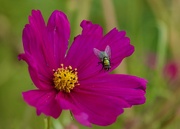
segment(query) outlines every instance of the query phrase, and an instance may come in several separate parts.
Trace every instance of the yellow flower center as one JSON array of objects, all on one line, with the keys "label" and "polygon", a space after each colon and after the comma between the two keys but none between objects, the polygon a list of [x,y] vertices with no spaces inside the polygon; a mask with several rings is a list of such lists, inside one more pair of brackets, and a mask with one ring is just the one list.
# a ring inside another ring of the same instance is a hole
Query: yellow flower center
[{"label": "yellow flower center", "polygon": [[61,68],[59,68],[55,70],[53,70],[54,72],[53,76],[54,75],[53,81],[56,89],[62,91],[67,92],[65,93],[70,93],[71,90],[77,85],[79,85],[78,81],[77,70],[78,69],[72,69],[72,67],[71,66],[67,67],[64,67],[63,63],[62,65],[61,63]]}]

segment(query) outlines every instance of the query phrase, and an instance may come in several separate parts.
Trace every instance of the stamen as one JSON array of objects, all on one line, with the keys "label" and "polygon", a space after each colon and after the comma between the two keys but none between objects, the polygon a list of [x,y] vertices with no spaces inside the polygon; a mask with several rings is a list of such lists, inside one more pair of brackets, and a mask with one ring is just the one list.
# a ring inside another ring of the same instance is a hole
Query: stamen
[{"label": "stamen", "polygon": [[58,90],[63,91],[69,93],[70,93],[70,92],[75,86],[79,85],[78,80],[78,78],[77,73],[78,73],[76,68],[73,70],[71,66],[65,67],[65,69],[63,64],[61,64],[61,67],[63,68],[59,68],[55,70],[53,70],[54,72],[54,77],[53,79],[55,88]]}]

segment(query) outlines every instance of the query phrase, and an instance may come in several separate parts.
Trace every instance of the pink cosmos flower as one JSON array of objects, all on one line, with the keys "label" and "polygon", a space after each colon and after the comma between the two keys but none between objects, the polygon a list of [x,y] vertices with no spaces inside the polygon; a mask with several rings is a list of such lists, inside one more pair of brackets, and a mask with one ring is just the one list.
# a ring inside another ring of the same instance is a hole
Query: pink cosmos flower
[{"label": "pink cosmos flower", "polygon": [[163,76],[167,79],[165,80],[174,81],[178,78],[179,74],[178,76],[179,73],[178,62],[171,60],[169,62],[168,60],[164,67],[163,74]]},{"label": "pink cosmos flower", "polygon": [[[123,108],[128,108],[133,105],[137,105],[145,103],[146,80],[135,76],[116,74],[111,74],[109,73],[117,67],[125,57],[129,56],[134,52],[134,48],[130,43],[130,39],[125,36],[125,31],[119,31],[115,28],[111,30],[108,34],[103,35],[103,29],[98,24],[93,24],[89,21],[82,21],[81,25],[82,29],[82,33],[75,38],[70,48],[68,50],[68,43],[70,35],[70,25],[66,15],[62,12],[57,10],[53,12],[48,21],[47,26],[45,23],[39,10],[33,10],[31,16],[29,16],[29,24],[25,25],[22,37],[24,50],[25,52],[19,55],[19,60],[24,60],[28,65],[29,73],[33,82],[37,89],[27,91],[22,93],[25,102],[37,109],[37,115],[43,114],[57,118],[58,118],[63,110],[70,110],[77,121],[86,126],[91,126],[91,124],[95,124],[105,126],[113,123],[119,115],[123,113]],[[110,56],[111,68],[107,71],[102,69],[102,64],[98,65],[99,60],[93,52],[94,48],[104,51],[107,45],[111,48],[111,58]]]}]

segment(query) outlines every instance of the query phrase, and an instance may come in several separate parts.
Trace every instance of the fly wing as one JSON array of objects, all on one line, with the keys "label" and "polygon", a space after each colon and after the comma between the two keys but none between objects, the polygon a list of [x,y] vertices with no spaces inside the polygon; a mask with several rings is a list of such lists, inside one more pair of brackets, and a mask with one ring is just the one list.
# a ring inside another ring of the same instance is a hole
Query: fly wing
[{"label": "fly wing", "polygon": [[107,57],[111,58],[111,50],[109,45],[107,45],[105,49],[105,53]]},{"label": "fly wing", "polygon": [[95,55],[100,59],[103,59],[105,55],[103,54],[105,53],[95,48],[93,50]]}]

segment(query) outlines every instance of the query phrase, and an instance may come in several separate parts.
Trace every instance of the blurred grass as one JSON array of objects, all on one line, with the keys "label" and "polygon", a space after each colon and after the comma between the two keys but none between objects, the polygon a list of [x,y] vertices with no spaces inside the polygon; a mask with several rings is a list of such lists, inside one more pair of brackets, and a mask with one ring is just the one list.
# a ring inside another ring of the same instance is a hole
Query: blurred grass
[{"label": "blurred grass", "polygon": [[[179,0],[175,1],[161,0],[157,1],[153,0],[136,0],[132,1],[128,0],[112,0],[112,8],[110,8],[109,4],[104,7],[105,4],[103,0],[87,0],[86,2],[82,0],[66,0],[22,0],[16,1],[4,0],[0,0],[0,72],[1,70],[0,79],[0,129],[37,129],[44,128],[44,116],[37,117],[34,108],[29,107],[22,99],[21,92],[34,88],[29,76],[27,69],[27,65],[23,62],[18,62],[17,57],[18,53],[22,52],[22,44],[21,37],[23,28],[27,21],[32,9],[40,9],[46,21],[53,10],[57,9],[65,12],[70,20],[71,26],[71,43],[74,36],[80,33],[81,30],[79,26],[81,20],[86,19],[90,20],[94,23],[100,24],[104,29],[105,34],[112,27],[116,27],[122,30],[126,30],[127,34],[131,39],[131,43],[134,45],[136,50],[134,54],[125,61],[122,71],[114,71],[119,73],[124,72],[142,77],[148,79],[147,96],[147,101],[144,105],[136,106],[130,109],[126,109],[124,114],[121,115],[113,125],[106,127],[93,126],[93,128],[106,129],[179,129],[180,113],[180,91],[179,87],[180,83],[178,74],[177,79],[169,80],[163,76],[164,65],[170,60],[174,60],[179,70],[180,66],[179,61],[180,54],[178,49],[180,48],[179,41],[180,27],[179,23],[180,19],[179,15],[180,7]],[[60,118],[61,119],[51,123],[56,127],[63,127],[72,121],[69,112],[64,112]],[[155,60],[151,60],[148,58],[148,54],[156,56]],[[164,29],[161,28],[159,21],[164,24]],[[74,122],[81,128],[85,129],[86,128]],[[114,13],[108,17],[107,13]],[[164,47],[159,43],[166,44]],[[166,30],[167,31],[163,37],[162,36]],[[146,60],[150,60],[150,62],[148,64]],[[110,20],[116,20],[113,22]],[[58,126],[59,123],[62,126]]]}]

